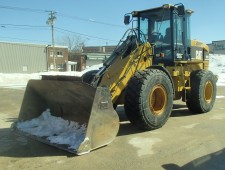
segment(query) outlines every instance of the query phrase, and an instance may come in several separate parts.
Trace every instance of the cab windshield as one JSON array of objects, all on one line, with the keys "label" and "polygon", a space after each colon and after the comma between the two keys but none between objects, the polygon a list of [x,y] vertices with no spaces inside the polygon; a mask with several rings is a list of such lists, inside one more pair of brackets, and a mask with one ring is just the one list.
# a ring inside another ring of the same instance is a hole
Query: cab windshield
[{"label": "cab windshield", "polygon": [[[154,65],[162,62],[166,65],[172,65],[173,63],[173,53],[172,48],[173,50],[173,44],[171,20],[171,10],[169,9],[157,8],[157,9],[146,11],[141,12],[139,16],[139,22],[140,35],[144,35],[147,41],[151,44],[154,49],[154,53],[156,57],[154,57],[153,61]],[[164,57],[158,57],[162,52]]]},{"label": "cab windshield", "polygon": [[139,25],[140,30],[143,35],[144,33],[145,38],[152,44],[158,45],[162,45],[171,44],[171,35],[170,16],[170,10],[164,9],[156,9],[158,10],[153,10],[145,12],[143,12],[140,14]]}]

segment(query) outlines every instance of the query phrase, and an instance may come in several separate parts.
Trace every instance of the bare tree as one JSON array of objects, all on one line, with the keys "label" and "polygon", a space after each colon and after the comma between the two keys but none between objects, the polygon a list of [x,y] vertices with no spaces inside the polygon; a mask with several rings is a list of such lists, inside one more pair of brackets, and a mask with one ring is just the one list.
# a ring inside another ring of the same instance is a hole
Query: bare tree
[{"label": "bare tree", "polygon": [[81,52],[82,50],[82,48],[85,44],[85,40],[87,40],[79,36],[69,34],[67,35],[66,35],[57,39],[57,44],[61,45],[68,46],[68,50],[71,52]]}]

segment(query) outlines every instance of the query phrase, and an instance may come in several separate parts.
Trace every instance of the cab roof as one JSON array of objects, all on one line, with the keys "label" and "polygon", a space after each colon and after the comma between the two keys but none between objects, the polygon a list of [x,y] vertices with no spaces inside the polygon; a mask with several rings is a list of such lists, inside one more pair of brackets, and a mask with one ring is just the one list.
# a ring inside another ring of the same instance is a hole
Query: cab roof
[{"label": "cab roof", "polygon": [[139,11],[134,11],[132,12],[132,16],[134,16],[134,17],[138,15],[139,13],[146,12],[153,10],[159,10],[164,8],[165,9],[175,8],[175,6],[171,4],[165,4],[159,7],[147,9]]},{"label": "cab roof", "polygon": [[[146,12],[154,10],[167,9],[174,8],[172,9],[177,8],[176,5],[169,4],[165,4],[159,7],[147,9],[138,11],[134,11],[131,13],[133,17],[136,17],[139,13]],[[191,13],[195,12],[193,10],[189,9],[185,10],[186,12],[191,14]]]}]

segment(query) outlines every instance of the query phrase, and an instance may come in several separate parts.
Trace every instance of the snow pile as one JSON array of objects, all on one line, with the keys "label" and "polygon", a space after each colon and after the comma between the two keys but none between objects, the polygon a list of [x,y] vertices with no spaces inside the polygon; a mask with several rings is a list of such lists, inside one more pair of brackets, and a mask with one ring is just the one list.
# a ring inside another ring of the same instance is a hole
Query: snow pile
[{"label": "snow pile", "polygon": [[221,55],[215,54],[214,55],[210,54],[209,60],[210,58],[209,65],[209,69],[215,73],[213,74],[225,73],[225,55]]},{"label": "snow pile", "polygon": [[48,109],[42,113],[38,118],[35,118],[31,120],[22,122],[18,122],[16,126],[20,130],[28,133],[35,136],[40,137],[47,137],[47,139],[50,143],[59,144],[65,144],[69,146],[68,149],[72,149],[76,151],[77,149],[83,141],[85,137],[86,131],[86,124],[80,125],[76,122],[65,120],[59,117],[52,116],[49,109]]},{"label": "snow pile", "polygon": [[211,70],[214,74],[218,76],[218,78],[217,85],[220,86],[225,86],[225,55],[219,55],[213,54],[215,55],[210,54],[209,60],[210,58],[209,65],[209,70]]}]

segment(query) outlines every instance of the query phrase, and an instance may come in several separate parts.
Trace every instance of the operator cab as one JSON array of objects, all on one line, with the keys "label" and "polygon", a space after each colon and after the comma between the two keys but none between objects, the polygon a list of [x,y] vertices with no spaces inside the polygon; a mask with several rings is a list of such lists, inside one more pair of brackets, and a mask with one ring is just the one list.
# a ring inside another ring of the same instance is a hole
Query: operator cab
[{"label": "operator cab", "polygon": [[[187,60],[191,60],[190,51],[191,44],[190,35],[190,24],[189,26],[190,15],[194,12],[190,10],[185,10],[183,4],[173,5],[167,4],[160,7],[147,10],[140,11],[136,11],[132,12],[132,16],[137,18],[139,40],[143,39],[143,37],[152,45],[153,49],[153,64],[162,64],[165,66],[171,66],[175,65],[175,61]],[[128,22],[128,17],[125,16],[125,22]]]}]

